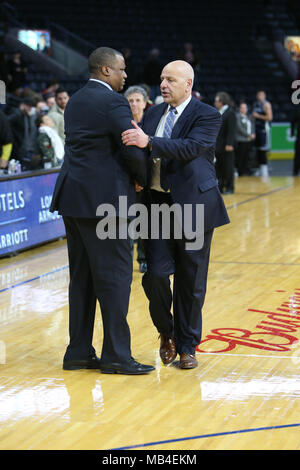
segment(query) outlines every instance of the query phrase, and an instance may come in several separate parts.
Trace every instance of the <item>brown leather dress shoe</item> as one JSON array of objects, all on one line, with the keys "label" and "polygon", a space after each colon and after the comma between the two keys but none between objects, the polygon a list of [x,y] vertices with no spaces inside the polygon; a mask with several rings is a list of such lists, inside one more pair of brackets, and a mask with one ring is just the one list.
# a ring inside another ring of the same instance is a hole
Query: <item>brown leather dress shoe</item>
[{"label": "brown leather dress shoe", "polygon": [[180,355],[180,359],[179,366],[181,369],[190,369],[194,368],[198,366],[198,363],[196,359],[195,354],[191,354],[183,353]]},{"label": "brown leather dress shoe", "polygon": [[161,334],[160,337],[161,341],[160,348],[160,356],[163,363],[163,364],[167,365],[174,361],[177,355],[177,353],[174,338],[168,338],[168,337]]}]

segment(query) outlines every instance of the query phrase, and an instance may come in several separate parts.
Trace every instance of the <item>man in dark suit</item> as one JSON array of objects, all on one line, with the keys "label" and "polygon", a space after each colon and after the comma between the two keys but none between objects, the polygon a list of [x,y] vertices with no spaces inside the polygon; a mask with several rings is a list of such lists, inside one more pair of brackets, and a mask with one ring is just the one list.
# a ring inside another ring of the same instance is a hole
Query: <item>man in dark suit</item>
[{"label": "man in dark suit", "polygon": [[[174,204],[178,205],[182,214],[187,205],[191,210],[192,217],[185,219],[179,215],[178,221],[182,237],[171,230],[170,237],[163,236],[164,223],[163,217],[159,224],[159,239],[150,236],[145,242],[148,271],[143,277],[143,287],[148,298],[151,317],[160,335],[160,355],[164,364],[170,364],[180,355],[179,368],[190,369],[197,366],[195,348],[201,342],[202,320],[202,307],[204,302],[211,242],[214,228],[230,222],[218,188],[213,161],[216,140],[221,121],[220,113],[210,106],[199,101],[191,96],[194,74],[192,67],[185,61],[174,61],[165,66],[161,75],[161,93],[165,102],[148,110],[145,114],[141,129],[132,122],[134,128],[123,133],[122,138],[125,145],[136,145],[142,148],[148,148],[149,162],[149,178],[147,187],[144,191],[148,199],[148,206],[151,210],[155,204],[166,204],[169,208]],[[191,239],[192,233],[188,233],[187,223],[192,222],[195,238],[201,231],[203,235],[203,246],[194,246],[187,248],[187,239]],[[199,206],[204,204],[204,218],[200,227],[195,221],[195,215]],[[174,274],[174,286],[172,295],[169,276]],[[170,313],[173,300],[173,315]]]},{"label": "man in dark suit", "polygon": [[[122,89],[126,80],[125,62],[121,53],[109,48],[98,48],[90,55],[88,63],[91,77],[87,84],[70,98],[64,112],[66,138],[64,164],[58,177],[50,210],[57,210],[63,217],[66,229],[70,270],[69,303],[69,323],[70,341],[64,357],[63,368],[69,370],[84,368],[99,368],[103,373],[146,374],[155,368],[135,362],[131,355],[129,326],[126,319],[132,278],[132,261],[129,238],[112,237],[110,233],[99,235],[99,219],[97,215],[104,215],[101,206],[116,208],[113,223],[117,229],[128,223],[127,216],[123,217],[119,206],[119,196],[126,196],[128,205],[135,202],[135,185],[143,187],[146,181],[146,166],[144,152],[136,147],[127,148],[122,144],[121,133],[130,126],[132,115],[128,102],[118,91]],[[97,298],[100,305],[104,331],[101,359],[97,358],[92,342],[96,302]]]},{"label": "man in dark suit", "polygon": [[299,105],[294,105],[291,116],[291,135],[292,137],[296,136],[295,146],[295,150],[293,162],[293,175],[297,177],[300,171],[300,110]]},{"label": "man in dark suit", "polygon": [[234,153],[234,148],[236,137],[236,115],[234,111],[230,106],[230,98],[228,94],[224,92],[218,92],[215,98],[215,106],[222,115],[222,124],[218,136],[216,144],[216,172],[219,183],[219,188],[221,193],[228,194],[234,193],[234,162],[235,158]]},{"label": "man in dark suit", "polygon": [[22,98],[19,106],[15,111],[8,115],[9,121],[13,136],[13,146],[12,155],[21,162],[22,168],[24,170],[29,170],[41,167],[40,162],[40,158],[37,143],[38,132],[35,123],[36,117],[31,114],[32,107],[35,107],[35,102],[30,98]]}]

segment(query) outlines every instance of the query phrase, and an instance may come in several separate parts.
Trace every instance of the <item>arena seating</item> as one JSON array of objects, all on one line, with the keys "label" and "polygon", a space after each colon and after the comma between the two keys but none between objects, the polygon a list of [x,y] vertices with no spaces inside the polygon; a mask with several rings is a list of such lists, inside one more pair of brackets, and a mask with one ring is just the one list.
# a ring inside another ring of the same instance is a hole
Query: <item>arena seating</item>
[{"label": "arena seating", "polygon": [[[290,80],[280,66],[272,49],[272,35],[278,27],[284,35],[297,31],[296,15],[299,10],[298,2],[291,0],[287,9],[283,0],[253,0],[247,4],[238,0],[232,0],[229,7],[227,2],[216,0],[211,4],[204,2],[169,0],[151,0],[144,2],[137,0],[100,0],[85,0],[84,4],[79,0],[65,0],[59,4],[55,2],[36,2],[17,0],[14,4],[22,21],[30,27],[47,27],[50,21],[55,22],[98,47],[104,45],[120,49],[126,46],[131,50],[138,76],[142,77],[142,69],[150,49],[156,47],[160,48],[162,61],[166,62],[177,57],[184,42],[192,42],[200,57],[200,65],[197,80],[197,87],[207,102],[212,103],[216,92],[222,90],[229,92],[236,102],[243,97],[250,104],[254,101],[256,90],[264,89],[273,105],[275,119],[280,121],[288,119],[290,108]],[[81,83],[77,76],[69,82],[69,92],[74,91]],[[44,80],[43,76],[35,77],[34,83],[40,83]]]}]

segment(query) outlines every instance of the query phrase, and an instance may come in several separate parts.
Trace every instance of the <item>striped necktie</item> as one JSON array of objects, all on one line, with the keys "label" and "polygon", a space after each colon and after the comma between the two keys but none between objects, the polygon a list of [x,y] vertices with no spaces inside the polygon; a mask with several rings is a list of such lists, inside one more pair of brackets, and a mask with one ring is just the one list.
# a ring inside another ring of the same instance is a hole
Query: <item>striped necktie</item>
[{"label": "striped necktie", "polygon": [[[176,108],[170,106],[166,119],[163,132],[163,137],[166,138],[170,138],[171,136],[174,125],[174,123],[177,112]],[[160,181],[161,187],[165,190],[163,191],[168,191],[169,187],[169,184],[167,180],[167,174],[166,169],[168,161],[165,159],[161,159],[160,176]]]},{"label": "striped necktie", "polygon": [[172,133],[172,131],[174,124],[175,119],[177,112],[176,108],[170,106],[170,108],[167,115],[163,132],[163,137],[170,138]]}]

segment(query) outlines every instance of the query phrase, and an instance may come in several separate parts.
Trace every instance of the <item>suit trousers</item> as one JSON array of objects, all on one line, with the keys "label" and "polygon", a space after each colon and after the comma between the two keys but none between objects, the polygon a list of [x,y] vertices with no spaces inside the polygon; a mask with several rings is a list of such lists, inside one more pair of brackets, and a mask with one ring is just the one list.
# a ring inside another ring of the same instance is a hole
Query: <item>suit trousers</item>
[{"label": "suit trousers", "polygon": [[125,362],[131,359],[130,340],[130,332],[126,317],[128,312],[129,300],[132,278],[132,259],[129,239],[98,239],[96,232],[96,226],[100,219],[78,218],[63,216],[64,224],[65,224],[68,250],[70,279],[69,288],[69,329],[70,341],[65,354],[65,360],[85,359],[95,355],[95,350],[92,345],[96,304],[99,300],[103,326],[103,339],[101,359],[104,363],[119,362]]},{"label": "suit trousers", "polygon": [[[209,256],[213,230],[204,233],[204,246],[199,250],[185,250],[186,238],[176,239],[171,234],[170,239],[163,239],[161,235],[158,239],[151,239],[145,240],[145,248],[147,264],[147,271],[144,275],[142,281],[145,293],[149,301],[149,309],[152,320],[159,333],[169,337],[174,336],[177,350],[179,354],[184,353],[194,354],[196,346],[200,343],[202,331],[202,309],[204,302],[206,290]],[[151,190],[151,201],[155,204],[172,204],[170,193],[164,193]],[[170,277],[174,273],[173,294],[171,288]],[[173,301],[173,316],[171,311]]]},{"label": "suit trousers", "polygon": [[219,182],[219,189],[222,194],[225,190],[234,191],[234,164],[235,156],[234,151],[227,151],[223,150],[225,151],[216,154],[216,172],[217,178]]}]

